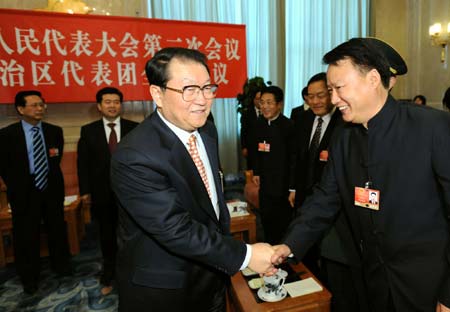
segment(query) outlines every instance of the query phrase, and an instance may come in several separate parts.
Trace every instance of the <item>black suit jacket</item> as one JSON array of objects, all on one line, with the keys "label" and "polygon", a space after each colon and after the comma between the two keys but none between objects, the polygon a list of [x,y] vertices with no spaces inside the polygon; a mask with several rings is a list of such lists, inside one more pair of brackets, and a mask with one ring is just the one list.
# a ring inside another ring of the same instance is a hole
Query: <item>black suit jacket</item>
[{"label": "black suit jacket", "polygon": [[[104,204],[110,202],[112,195],[110,184],[110,160],[111,156],[104,128],[103,119],[100,119],[89,124],[82,126],[78,144],[77,159],[78,175],[80,195],[91,194],[94,203],[100,203]],[[138,123],[126,119],[120,118],[121,136],[121,141]]]},{"label": "black suit jacket", "polygon": [[291,112],[290,118],[294,123],[295,124],[301,124],[303,117],[303,116],[307,110],[306,110],[304,105],[303,104],[299,106],[292,109]]},{"label": "black suit jacket", "polygon": [[[8,126],[0,130],[0,146],[2,146],[2,151],[0,154],[0,173],[7,187],[7,191],[8,199],[14,212],[18,212],[29,207],[29,197],[28,195],[33,187],[34,180],[31,176],[30,171],[26,144],[25,135],[20,121]],[[64,198],[64,182],[62,172],[60,168],[60,163],[63,153],[64,141],[62,128],[48,123],[42,122],[42,127],[44,135],[49,168],[47,189],[49,194],[54,198],[60,200],[62,209]]]},{"label": "black suit jacket", "polygon": [[[289,189],[296,189],[296,206],[301,205],[307,196],[311,194],[313,185],[319,181],[327,161],[319,159],[319,155],[311,155],[309,148],[310,140],[314,121],[316,116],[311,110],[306,110],[294,124],[295,129],[294,132],[296,137],[295,144],[295,160],[292,164],[292,167],[289,178],[290,182]],[[332,115],[330,121],[320,142],[319,147],[319,154],[323,151],[327,151],[330,140],[336,128],[343,124],[341,114],[337,109]],[[308,165],[313,162],[312,175],[308,175]],[[311,162],[310,157],[316,157]]]},{"label": "black suit jacket", "polygon": [[241,147],[242,149],[246,148],[248,152],[247,159],[247,170],[253,170],[256,164],[257,152],[257,131],[256,129],[258,120],[263,118],[261,115],[257,116],[256,111],[254,105],[251,105],[246,112],[242,114],[241,121]]},{"label": "black suit jacket", "polygon": [[[217,150],[217,132],[212,123],[208,122],[199,131],[207,151],[217,191],[220,216],[218,220],[203,182],[185,146],[155,112],[145,120],[123,140],[112,157],[111,168],[112,187],[119,201],[119,248],[117,272],[119,282],[125,280],[139,286],[164,289],[183,289],[192,296],[191,300],[206,304],[213,296],[211,286],[219,279],[237,272],[244,261],[246,250],[245,244],[232,238],[229,231],[230,219],[223,195],[220,182]],[[168,294],[168,300],[177,300]]]},{"label": "black suit jacket", "polygon": [[[314,190],[313,195],[306,200],[302,208],[302,215],[293,221],[284,240],[296,256],[300,257],[334,222],[335,215],[341,210],[349,225],[344,231],[337,225],[337,230],[352,265],[361,265],[366,279],[370,303],[374,311],[380,311],[379,302],[383,303],[385,292],[389,290],[397,311],[434,311],[438,300],[450,308],[450,248],[450,229],[448,217],[450,213],[450,117],[448,113],[422,106],[397,102],[390,95],[381,111],[368,122],[368,131],[360,125],[346,124],[338,136],[334,136],[330,146],[329,160],[320,183]],[[354,187],[364,187],[368,179],[372,183],[371,188],[380,190],[379,211],[362,208],[354,205]]]}]

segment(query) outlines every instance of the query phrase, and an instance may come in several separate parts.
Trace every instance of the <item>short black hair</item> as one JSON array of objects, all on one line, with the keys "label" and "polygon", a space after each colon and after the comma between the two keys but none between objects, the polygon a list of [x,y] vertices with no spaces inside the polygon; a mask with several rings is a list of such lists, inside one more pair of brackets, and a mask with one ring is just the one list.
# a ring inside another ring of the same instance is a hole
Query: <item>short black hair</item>
[{"label": "short black hair", "polygon": [[118,89],[113,87],[107,87],[100,89],[96,94],[96,100],[99,105],[102,101],[102,99],[103,95],[108,94],[117,94],[119,97],[121,103],[123,100],[123,96],[122,92]]},{"label": "short black hair", "polygon": [[415,102],[416,99],[420,99],[422,103],[422,105],[426,105],[427,100],[425,96],[423,95],[417,95],[413,98],[413,102]]},{"label": "short black hair", "polygon": [[301,93],[302,95],[303,100],[306,101],[308,93],[308,88],[307,86],[303,88]]},{"label": "short black hair", "polygon": [[146,75],[150,85],[155,85],[160,87],[165,88],[168,81],[170,79],[168,71],[168,65],[172,59],[176,58],[182,61],[189,61],[199,63],[203,65],[206,69],[209,75],[210,73],[207,63],[207,59],[205,55],[197,50],[184,48],[180,47],[168,47],[160,50],[146,63],[145,69]]},{"label": "short black hair", "polygon": [[276,102],[282,102],[284,99],[284,95],[283,91],[280,87],[271,85],[273,86],[271,86],[265,87],[261,92],[261,96],[266,93],[273,94],[275,98]]},{"label": "short black hair", "polygon": [[23,107],[26,105],[26,101],[25,97],[33,95],[39,96],[42,100],[45,103],[44,98],[42,98],[41,92],[36,90],[22,90],[24,91],[19,91],[15,96],[15,105],[16,111],[19,106]]},{"label": "short black hair", "polygon": [[450,86],[446,91],[442,100],[443,105],[446,107],[450,110]]},{"label": "short black hair", "polygon": [[316,74],[310,78],[307,84],[307,87],[311,84],[315,82],[322,81],[326,84],[324,85],[327,86],[327,79],[325,71],[320,73]]},{"label": "short black hair", "polygon": [[353,38],[339,45],[324,55],[323,60],[324,63],[330,65],[337,65],[337,62],[348,58],[362,73],[366,73],[373,69],[377,70],[380,75],[383,86],[387,89],[389,88],[389,83],[391,75],[389,62],[385,56],[371,41],[363,40],[363,38]]}]

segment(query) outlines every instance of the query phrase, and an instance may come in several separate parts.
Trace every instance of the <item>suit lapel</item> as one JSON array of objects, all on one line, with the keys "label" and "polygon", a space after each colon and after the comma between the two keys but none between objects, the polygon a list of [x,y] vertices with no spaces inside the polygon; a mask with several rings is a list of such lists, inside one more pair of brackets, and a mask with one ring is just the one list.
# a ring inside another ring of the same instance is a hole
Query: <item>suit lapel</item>
[{"label": "suit lapel", "polygon": [[21,163],[25,165],[27,169],[27,174],[30,175],[30,170],[28,156],[28,152],[25,138],[25,134],[23,130],[22,124],[23,123],[19,122],[16,125],[16,130],[14,131],[15,139],[13,142],[15,142],[18,144],[14,144],[14,148],[18,151],[14,154],[19,158],[17,163]]},{"label": "suit lapel", "polygon": [[331,117],[330,121],[326,129],[322,139],[319,146],[319,151],[321,151],[327,149],[328,143],[329,141],[334,128],[337,121],[338,116],[338,112],[336,110]]},{"label": "suit lapel", "polygon": [[106,158],[109,159],[110,155],[108,143],[108,139],[106,135],[102,119],[99,119],[95,125],[95,137],[99,139],[98,141],[98,145],[99,149],[103,153],[105,153]]},{"label": "suit lapel", "polygon": [[219,218],[222,223],[229,223],[229,213],[226,206],[221,193],[223,193],[222,184],[220,179],[219,170],[219,161],[217,157],[218,153],[218,147],[216,141],[209,135],[200,129],[199,132],[201,136],[206,149],[212,172],[215,187],[217,195],[219,211]]},{"label": "suit lapel", "polygon": [[[48,126],[43,121],[42,124],[42,128],[44,136],[46,149],[47,159],[49,159],[49,152],[50,148],[54,148],[52,137],[51,135],[52,135],[50,131]],[[60,150],[59,152],[61,152]]]},{"label": "suit lapel", "polygon": [[193,197],[203,211],[212,219],[217,223],[218,223],[217,217],[208,194],[198,171],[192,159],[183,143],[178,138],[163,122],[155,112],[153,118],[155,127],[160,130],[161,136],[163,140],[171,151],[172,158],[170,160],[174,167],[185,180],[186,184],[190,189]]},{"label": "suit lapel", "polygon": [[125,121],[123,118],[120,118],[120,122],[121,132],[120,134],[121,140],[131,129],[132,128],[130,123]]},{"label": "suit lapel", "polygon": [[313,111],[309,111],[305,112],[305,117],[303,125],[304,127],[305,139],[304,137],[305,142],[304,147],[306,151],[309,151],[309,147],[311,136],[313,126],[314,122],[315,116],[312,112]]}]

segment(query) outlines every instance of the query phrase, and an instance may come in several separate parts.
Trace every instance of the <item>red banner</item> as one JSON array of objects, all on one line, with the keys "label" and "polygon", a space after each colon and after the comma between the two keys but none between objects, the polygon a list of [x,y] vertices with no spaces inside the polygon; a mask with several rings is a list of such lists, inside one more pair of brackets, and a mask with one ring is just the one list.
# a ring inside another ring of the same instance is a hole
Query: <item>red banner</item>
[{"label": "red banner", "polygon": [[35,89],[40,90],[47,102],[94,102],[96,92],[101,88],[108,86],[118,87],[123,93],[125,101],[149,99],[148,83],[144,70],[145,64],[156,52],[165,47],[176,46],[197,49],[207,56],[211,74],[211,80],[219,85],[218,97],[225,98],[235,97],[241,90],[247,76],[245,25],[177,21],[142,18],[118,17],[91,15],[77,15],[17,10],[0,9],[0,82],[1,86],[0,103],[13,103],[15,94],[20,90]]}]

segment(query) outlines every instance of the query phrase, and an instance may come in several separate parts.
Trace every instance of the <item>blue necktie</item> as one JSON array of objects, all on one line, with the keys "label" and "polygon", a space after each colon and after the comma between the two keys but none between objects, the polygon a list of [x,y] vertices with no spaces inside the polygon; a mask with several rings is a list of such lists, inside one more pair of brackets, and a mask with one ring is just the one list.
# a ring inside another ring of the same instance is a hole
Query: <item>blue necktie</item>
[{"label": "blue necktie", "polygon": [[39,190],[43,190],[47,187],[48,181],[48,167],[47,160],[44,143],[38,127],[32,127],[33,135],[33,147],[34,169],[35,182],[34,180],[35,187]]}]

